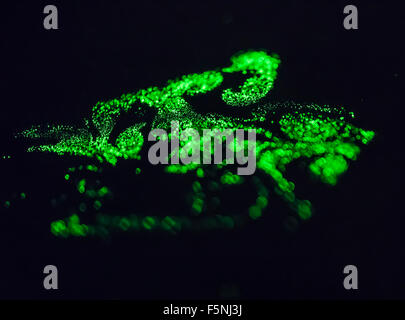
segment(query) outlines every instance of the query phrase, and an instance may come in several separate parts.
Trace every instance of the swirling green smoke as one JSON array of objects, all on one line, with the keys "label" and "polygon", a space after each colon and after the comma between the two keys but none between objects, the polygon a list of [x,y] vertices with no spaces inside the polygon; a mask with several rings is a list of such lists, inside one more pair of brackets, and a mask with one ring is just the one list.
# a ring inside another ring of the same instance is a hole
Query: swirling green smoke
[{"label": "swirling green smoke", "polygon": [[[167,165],[164,170],[169,174],[196,174],[197,180],[193,183],[190,205],[193,219],[187,216],[141,216],[136,214],[125,216],[114,216],[100,212],[105,197],[110,193],[107,187],[103,190],[86,189],[86,179],[81,179],[77,184],[77,190],[86,197],[94,200],[94,210],[98,211],[96,224],[81,224],[78,214],[51,223],[51,232],[59,236],[107,235],[114,230],[134,231],[163,230],[174,233],[184,229],[196,230],[218,228],[231,228],[243,224],[244,218],[237,215],[209,214],[211,208],[220,206],[220,189],[242,185],[248,181],[252,182],[257,193],[256,201],[247,208],[245,216],[258,220],[269,207],[269,186],[295,211],[300,219],[309,219],[312,214],[312,206],[309,200],[298,199],[294,192],[295,185],[284,176],[289,164],[300,161],[308,166],[309,173],[328,185],[335,185],[340,177],[348,168],[349,162],[357,159],[361,145],[366,145],[374,138],[374,132],[361,129],[352,124],[354,114],[341,107],[318,106],[314,104],[304,105],[294,103],[274,104],[260,103],[261,99],[268,95],[275,80],[280,59],[263,51],[250,51],[233,56],[229,67],[196,74],[185,75],[176,80],[169,80],[164,88],[151,87],[104,102],[98,102],[92,109],[92,118],[85,121],[84,127],[79,128],[68,126],[33,127],[20,133],[25,138],[52,138],[56,143],[29,147],[28,151],[45,151],[65,155],[83,156],[97,159],[101,163],[116,165],[120,159],[132,159],[139,162],[144,142],[143,128],[168,130],[173,119],[179,122],[179,131],[191,128],[200,130],[217,128],[224,129],[256,129],[257,139],[255,149],[258,171],[252,178],[233,175],[226,164],[208,166],[196,163],[173,165]],[[226,74],[241,73],[246,79],[236,90],[228,88],[222,90],[221,98],[228,108],[250,108],[249,117],[226,116],[221,112],[201,114],[187,101],[188,97],[201,95],[220,87]],[[123,113],[132,114],[136,122],[113,139],[112,131]],[[149,125],[143,118],[149,107],[156,111]],[[98,171],[96,165],[92,165],[88,171]],[[69,181],[70,175],[66,174],[65,179]],[[85,212],[83,205],[78,211]],[[137,167],[136,174],[142,170]]]}]

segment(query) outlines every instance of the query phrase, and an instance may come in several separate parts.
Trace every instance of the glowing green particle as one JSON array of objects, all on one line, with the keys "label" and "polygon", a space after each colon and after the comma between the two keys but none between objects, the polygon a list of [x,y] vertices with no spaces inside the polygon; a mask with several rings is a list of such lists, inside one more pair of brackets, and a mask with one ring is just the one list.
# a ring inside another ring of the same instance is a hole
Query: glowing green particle
[{"label": "glowing green particle", "polygon": [[152,230],[156,225],[156,221],[153,217],[147,216],[143,219],[142,223],[143,227],[148,230]]},{"label": "glowing green particle", "polygon": [[161,222],[162,228],[173,233],[181,229],[181,225],[177,222],[171,217],[170,216],[166,216]]},{"label": "glowing green particle", "polygon": [[203,209],[204,203],[203,199],[199,198],[196,198],[193,202],[192,207],[193,211],[198,214],[200,214],[201,213]]},{"label": "glowing green particle", "polygon": [[221,177],[221,183],[223,184],[227,184],[231,185],[234,184],[238,184],[242,182],[242,180],[241,176],[234,174],[228,171]]},{"label": "glowing green particle", "polygon": [[66,174],[64,178],[66,179],[64,180],[69,180],[70,176],[69,174]]},{"label": "glowing green particle", "polygon": [[95,200],[97,201],[94,201],[93,206],[95,210],[99,210],[102,206],[102,204],[99,200]]},{"label": "glowing green particle", "polygon": [[263,196],[259,196],[256,200],[256,204],[262,209],[266,207],[267,207],[268,203],[268,200]]},{"label": "glowing green particle", "polygon": [[88,171],[96,172],[98,171],[98,167],[94,165],[87,165],[87,167],[86,167]]},{"label": "glowing green particle", "polygon": [[358,153],[359,155],[360,150],[361,149],[357,146],[353,144],[349,143],[341,143],[343,144],[339,144],[336,148],[336,152],[341,154],[351,160],[356,160]]},{"label": "glowing green particle", "polygon": [[305,200],[303,201],[301,201],[298,205],[298,215],[304,220],[305,220],[309,219],[312,215],[311,203],[309,201]]},{"label": "glowing green particle", "polygon": [[120,228],[125,231],[129,229],[131,225],[131,224],[129,220],[125,218],[121,218],[119,225]]},{"label": "glowing green particle", "polygon": [[85,189],[86,184],[86,180],[84,179],[82,179],[82,181],[81,179],[77,185],[77,189],[79,192],[79,193],[83,194],[85,192],[86,188]]},{"label": "glowing green particle", "polygon": [[253,219],[255,220],[261,217],[262,216],[262,212],[260,207],[256,205],[254,205],[249,208],[249,216]]},{"label": "glowing green particle", "polygon": [[80,220],[78,216],[76,215],[72,215],[68,220],[68,229],[71,235],[72,234],[74,236],[85,236],[87,232],[87,226],[83,225],[80,224]]},{"label": "glowing green particle", "polygon": [[103,197],[109,193],[109,191],[108,187],[105,186],[99,189],[101,190],[98,191],[98,195],[99,197]]},{"label": "glowing green particle", "polygon": [[202,168],[198,168],[196,172],[196,173],[199,178],[203,178],[204,176],[204,170]]},{"label": "glowing green particle", "polygon": [[60,220],[56,221],[51,223],[51,232],[56,236],[60,236],[67,237],[68,235],[68,230],[66,225],[64,221]]},{"label": "glowing green particle", "polygon": [[55,221],[51,223],[51,231],[55,236],[59,236],[66,237],[70,235],[75,236],[85,236],[87,235],[89,231],[89,227],[88,226],[84,224],[80,224],[80,220],[78,216],[74,214],[68,218],[66,222],[62,220]]},{"label": "glowing green particle", "polygon": [[196,193],[201,191],[202,189],[201,185],[198,181],[194,181],[192,187],[194,192],[196,192]]},{"label": "glowing green particle", "polygon": [[339,175],[346,171],[348,167],[347,161],[341,156],[328,155],[325,157],[323,157],[310,164],[309,169],[316,175],[320,176],[322,181],[329,184],[334,185],[337,183],[337,179]]}]

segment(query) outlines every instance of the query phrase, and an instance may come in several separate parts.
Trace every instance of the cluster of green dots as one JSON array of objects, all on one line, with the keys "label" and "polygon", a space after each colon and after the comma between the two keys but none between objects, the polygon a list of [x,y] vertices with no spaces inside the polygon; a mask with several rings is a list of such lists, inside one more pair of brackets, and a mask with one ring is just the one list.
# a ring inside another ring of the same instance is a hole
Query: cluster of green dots
[{"label": "cluster of green dots", "polygon": [[253,180],[256,190],[256,199],[255,203],[250,206],[248,210],[249,216],[251,219],[256,220],[263,216],[263,210],[265,210],[266,209],[268,205],[269,191],[260,178],[254,176]]},{"label": "cluster of green dots", "polygon": [[[138,154],[142,147],[144,141],[140,131],[142,124],[138,124],[129,128],[118,136],[114,145],[109,142],[107,137],[101,135],[95,138],[92,135],[89,130],[81,129],[76,129],[71,126],[67,132],[65,126],[62,130],[66,134],[62,134],[53,127],[40,138],[56,139],[59,141],[55,144],[33,146],[28,149],[29,152],[37,151],[46,152],[52,152],[61,155],[69,154],[76,156],[96,157],[101,162],[106,161],[114,166],[118,158],[131,159],[139,159]],[[28,130],[22,133],[23,137],[33,138],[37,138],[38,133]]]},{"label": "cluster of green dots", "polygon": [[220,180],[222,184],[229,184],[227,185],[239,184],[243,182],[243,177],[240,176],[236,174],[232,174],[230,171],[226,171],[221,177]]},{"label": "cluster of green dots", "polygon": [[321,114],[315,116],[310,113],[302,113],[298,115],[286,115],[280,122],[281,129],[294,144],[283,144],[281,151],[276,151],[282,154],[281,165],[283,167],[294,159],[302,157],[313,159],[313,162],[309,166],[312,173],[321,178],[323,182],[333,185],[337,183],[338,177],[348,169],[348,160],[356,160],[360,150],[359,144],[367,144],[374,138],[374,132],[360,129],[349,123],[345,122],[343,117],[336,119],[326,117]]},{"label": "cluster of green dots", "polygon": [[[146,124],[140,122],[121,133],[113,144],[111,140],[111,134],[118,118],[124,112],[133,111],[140,119],[144,112],[144,105],[157,109],[157,113],[152,124],[153,128],[169,125],[171,120],[182,119],[181,124],[182,128],[193,128],[197,127],[240,128],[241,124],[237,120],[217,114],[209,114],[205,117],[198,115],[183,97],[207,93],[223,83],[223,73],[243,72],[252,74],[240,88],[241,92],[234,92],[230,89],[224,89],[222,97],[225,102],[231,106],[252,104],[256,102],[267,94],[272,88],[280,59],[261,51],[254,51],[235,55],[232,59],[232,65],[219,71],[208,71],[198,74],[186,75],[176,80],[169,80],[164,88],[153,87],[142,89],[135,93],[124,94],[120,98],[98,103],[92,108],[92,120],[84,120],[85,126],[77,129],[71,126],[57,125],[43,128],[36,126],[24,131],[20,135],[27,138],[39,138],[56,139],[58,143],[30,147],[28,151],[54,152],[60,155],[68,154],[78,156],[95,157],[101,162],[105,161],[113,165],[117,163],[117,158],[132,159],[137,159],[144,142],[140,129]],[[89,127],[91,121],[98,133],[95,137]]]},{"label": "cluster of green dots", "polygon": [[56,236],[66,238],[71,236],[76,237],[94,236],[107,237],[114,232],[151,232],[158,231],[173,234],[177,234],[182,231],[191,231],[222,230],[229,230],[235,228],[239,222],[239,217],[223,215],[208,216],[202,217],[196,221],[186,216],[167,216],[163,217],[157,216],[144,216],[132,214],[126,216],[122,216],[102,214],[97,215],[97,223],[93,225],[81,223],[78,215],[74,214],[66,219],[55,221],[51,223],[51,232]]},{"label": "cluster of green dots", "polygon": [[236,72],[249,73],[252,75],[239,88],[241,92],[235,92],[229,88],[223,91],[222,98],[226,103],[232,106],[243,106],[250,105],[257,102],[268,94],[272,87],[277,74],[276,71],[280,63],[280,59],[276,55],[270,56],[263,52],[257,51],[259,52],[249,52],[245,54],[236,55],[231,58],[232,64],[231,66],[222,70],[222,71],[231,73]]},{"label": "cluster of green dots", "polygon": [[[83,127],[58,126],[36,127],[23,131],[21,136],[31,138],[54,139],[57,143],[30,147],[28,151],[43,151],[95,158],[100,162],[116,165],[119,158],[139,160],[144,141],[143,128],[171,130],[171,121],[179,121],[178,134],[191,127],[202,133],[204,129],[256,129],[257,139],[253,147],[257,161],[257,174],[251,179],[233,174],[227,167],[227,158],[222,164],[206,166],[197,161],[186,164],[169,164],[164,167],[165,172],[171,174],[194,174],[197,179],[192,184],[188,200],[191,212],[198,220],[196,228],[190,218],[141,216],[122,217],[99,214],[96,225],[81,224],[77,215],[51,223],[52,234],[64,236],[80,236],[106,234],[111,230],[164,230],[175,233],[183,229],[204,229],[199,223],[205,226],[235,226],[234,215],[216,215],[214,219],[205,213],[221,206],[220,196],[215,193],[225,188],[237,188],[252,180],[257,193],[255,201],[246,209],[246,216],[254,220],[260,219],[265,212],[271,211],[270,193],[280,196],[297,214],[304,221],[313,215],[311,202],[296,195],[294,182],[287,179],[285,173],[289,165],[299,161],[306,164],[308,172],[325,184],[335,186],[341,175],[348,170],[350,163],[358,158],[361,145],[367,145],[374,137],[374,132],[361,129],[350,123],[355,115],[343,108],[310,104],[303,105],[292,102],[275,104],[257,104],[273,87],[280,61],[277,55],[270,55],[263,51],[250,51],[233,56],[229,67],[196,74],[185,75],[175,80],[169,80],[165,87],[152,87],[123,95],[119,98],[97,103],[92,109],[91,120],[85,120]],[[230,73],[241,73],[249,76],[238,88],[238,92],[229,88],[222,89],[222,99],[228,106],[239,107],[251,106],[249,117],[223,115],[220,111],[201,114],[187,101],[187,97],[204,94],[221,86],[225,75]],[[97,211],[103,210],[103,199],[113,193],[105,186],[99,188],[89,187],[85,179],[75,181],[78,192],[93,201],[91,206]],[[130,111],[135,116],[135,124],[126,129],[113,140],[112,133],[120,116]],[[74,172],[85,170],[100,174],[102,168],[94,164],[70,169],[64,176],[66,181],[71,181]],[[143,121],[147,108],[153,108],[156,112],[149,124]],[[235,140],[232,151],[237,151],[246,146]],[[77,209],[83,213],[90,207],[83,201]],[[187,152],[183,141],[176,152]],[[136,176],[142,171],[139,167],[133,170]],[[200,146],[202,151],[205,144],[199,140]],[[163,138],[171,141],[172,135]]]},{"label": "cluster of green dots", "polygon": [[[28,197],[27,196],[25,192],[22,192],[18,194],[15,194],[11,197],[14,199],[12,199],[13,201],[20,200],[24,200]],[[9,209],[12,205],[12,201],[10,200],[7,200],[3,201],[3,206],[5,209]]]}]

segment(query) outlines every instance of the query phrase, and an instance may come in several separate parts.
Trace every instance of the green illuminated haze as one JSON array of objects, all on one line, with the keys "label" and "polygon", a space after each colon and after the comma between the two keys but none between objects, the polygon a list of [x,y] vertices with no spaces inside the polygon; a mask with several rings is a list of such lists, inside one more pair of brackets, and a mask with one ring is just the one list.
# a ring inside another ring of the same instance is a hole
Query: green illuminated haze
[{"label": "green illuminated haze", "polygon": [[[247,208],[246,215],[255,220],[260,218],[264,212],[269,211],[269,186],[294,210],[299,218],[305,220],[312,216],[312,206],[309,200],[299,199],[294,192],[295,184],[284,176],[289,164],[299,161],[306,164],[311,175],[328,185],[336,185],[340,176],[348,169],[350,161],[355,161],[360,153],[360,146],[367,144],[374,138],[374,132],[361,129],[350,123],[355,115],[341,107],[319,106],[315,104],[303,105],[294,103],[274,104],[260,104],[260,100],[268,95],[274,84],[280,60],[276,55],[270,55],[262,51],[251,51],[232,56],[230,66],[220,69],[182,76],[178,79],[168,81],[164,88],[151,87],[104,102],[98,102],[92,109],[92,118],[85,121],[85,127],[60,126],[33,127],[20,133],[25,138],[52,138],[56,143],[29,147],[28,151],[52,152],[61,155],[83,156],[97,159],[101,163],[106,163],[116,166],[120,158],[139,160],[144,141],[143,127],[169,129],[172,120],[179,121],[180,131],[189,128],[201,130],[214,128],[225,129],[256,129],[257,137],[256,147],[257,171],[255,176],[251,177],[257,193],[257,200]],[[192,163],[165,166],[164,170],[169,174],[194,174],[197,180],[193,183],[192,192],[191,213],[201,219],[194,223],[189,217],[172,216],[158,217],[133,215],[121,217],[98,213],[96,225],[81,224],[78,214],[51,223],[51,233],[60,236],[106,235],[112,230],[163,230],[174,233],[183,229],[198,230],[206,228],[232,228],[238,223],[233,215],[217,215],[213,217],[207,214],[207,204],[208,200],[220,206],[220,198],[207,199],[201,184],[206,178],[207,165]],[[228,108],[252,108],[248,117],[225,116],[220,112],[201,114],[187,101],[186,97],[201,95],[220,87],[226,74],[243,73],[247,79],[236,89],[223,89],[220,97]],[[236,187],[245,183],[248,178],[235,175],[224,165],[209,165],[216,173],[217,179],[212,188]],[[102,192],[95,190],[86,190],[86,180],[80,180],[77,185],[78,192],[94,200],[95,211],[102,210],[102,201],[109,193],[108,187]],[[120,116],[131,111],[135,118],[135,124],[126,129],[113,140],[111,134]],[[148,106],[157,112],[149,126],[142,118]],[[70,180],[70,174],[65,175],[66,182]],[[136,168],[136,174],[140,174],[142,169]],[[96,165],[88,171],[97,171]],[[97,133],[90,129],[93,125]],[[80,212],[87,209],[82,206]]]}]

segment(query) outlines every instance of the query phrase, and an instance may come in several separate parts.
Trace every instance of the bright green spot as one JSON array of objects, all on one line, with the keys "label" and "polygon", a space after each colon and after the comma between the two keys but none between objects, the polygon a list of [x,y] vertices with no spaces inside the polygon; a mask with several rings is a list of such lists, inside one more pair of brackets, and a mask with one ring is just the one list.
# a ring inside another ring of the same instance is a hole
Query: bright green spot
[{"label": "bright green spot", "polygon": [[262,215],[262,211],[260,207],[256,205],[254,205],[249,208],[249,216],[253,219],[255,220],[261,217]]}]

